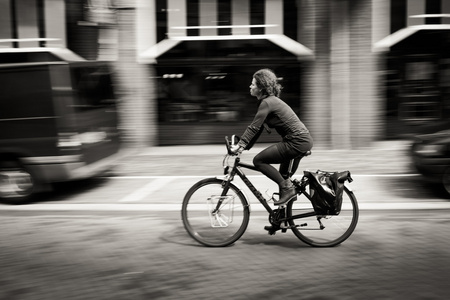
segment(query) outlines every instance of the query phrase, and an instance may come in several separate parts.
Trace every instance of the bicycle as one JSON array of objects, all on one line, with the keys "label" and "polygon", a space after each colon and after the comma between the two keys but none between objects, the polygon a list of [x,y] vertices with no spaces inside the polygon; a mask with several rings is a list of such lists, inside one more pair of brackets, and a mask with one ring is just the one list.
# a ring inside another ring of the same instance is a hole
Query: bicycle
[{"label": "bicycle", "polygon": [[[359,214],[358,204],[354,194],[345,184],[342,196],[342,207],[340,213],[336,215],[322,215],[315,211],[312,204],[312,197],[308,191],[309,181],[308,177],[304,175],[300,180],[296,179],[292,180],[297,192],[297,200],[289,202],[276,208],[272,208],[268,203],[274,198],[276,193],[270,199],[266,199],[249,180],[241,169],[246,169],[258,171],[253,165],[241,162],[240,155],[232,154],[230,142],[226,136],[226,144],[228,152],[223,161],[224,171],[224,178],[206,178],[193,185],[186,194],[183,200],[181,215],[185,229],[192,238],[201,244],[212,247],[221,247],[230,245],[237,241],[246,231],[250,217],[250,204],[245,194],[233,181],[237,174],[262,205],[269,214],[269,221],[272,226],[266,229],[273,235],[279,230],[284,233],[289,229],[303,242],[314,247],[330,247],[338,245],[347,239],[353,232],[357,225]],[[292,159],[288,176],[292,179]],[[310,152],[302,154],[301,158],[311,154]],[[230,164],[230,157],[235,157],[234,162]]]}]

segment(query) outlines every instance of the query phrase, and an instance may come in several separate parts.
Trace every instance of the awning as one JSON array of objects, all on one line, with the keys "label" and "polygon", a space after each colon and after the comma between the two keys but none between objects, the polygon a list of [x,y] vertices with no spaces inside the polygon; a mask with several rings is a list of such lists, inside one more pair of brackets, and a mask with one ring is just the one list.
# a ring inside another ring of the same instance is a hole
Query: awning
[{"label": "awning", "polygon": [[374,52],[384,52],[389,51],[391,47],[397,44],[407,38],[421,31],[444,30],[450,30],[450,25],[444,24],[429,24],[425,25],[420,25],[410,26],[399,30],[377,42],[374,44],[373,49]]},{"label": "awning", "polygon": [[206,36],[187,36],[171,37],[170,39],[166,39],[153,46],[139,55],[139,61],[143,63],[156,63],[157,58],[182,42],[197,41],[212,41],[235,40],[267,40],[289,52],[296,56],[300,60],[310,60],[314,59],[314,55],[313,51],[294,40],[284,35],[273,34],[275,35],[228,35]]}]

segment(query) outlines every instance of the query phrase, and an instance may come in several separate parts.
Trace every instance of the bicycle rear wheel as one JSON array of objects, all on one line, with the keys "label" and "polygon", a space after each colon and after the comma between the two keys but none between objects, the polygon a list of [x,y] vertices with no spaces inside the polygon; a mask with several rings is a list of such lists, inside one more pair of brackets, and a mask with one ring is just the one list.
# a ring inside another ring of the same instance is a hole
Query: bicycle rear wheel
[{"label": "bicycle rear wheel", "polygon": [[[289,222],[293,232],[300,240],[312,246],[319,247],[330,247],[338,245],[347,239],[353,232],[357,224],[359,216],[359,207],[355,195],[346,186],[344,188],[342,207],[341,211],[339,215],[314,216],[290,220]],[[287,211],[287,216],[290,217],[304,213],[314,211],[311,202],[305,197],[299,197],[298,201],[292,201],[288,204]]]},{"label": "bicycle rear wheel", "polygon": [[[228,190],[225,194],[222,184],[224,181],[216,178],[208,178],[197,183],[189,189],[183,200],[182,211],[182,218],[185,229],[193,239],[206,246],[218,247],[230,245],[239,239],[245,231],[249,222],[249,208],[247,200],[239,189],[234,184],[230,183]],[[220,206],[217,202],[221,202]]]}]

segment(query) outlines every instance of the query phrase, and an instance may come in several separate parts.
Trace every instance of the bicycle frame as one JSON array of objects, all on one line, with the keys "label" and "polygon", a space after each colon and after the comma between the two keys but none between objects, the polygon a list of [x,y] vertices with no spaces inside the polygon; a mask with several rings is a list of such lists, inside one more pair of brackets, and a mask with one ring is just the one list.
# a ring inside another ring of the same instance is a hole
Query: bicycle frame
[{"label": "bicycle frame", "polygon": [[[221,196],[225,196],[228,192],[229,184],[233,180],[235,175],[237,174],[258,200],[263,206],[270,215],[277,209],[273,209],[268,205],[267,200],[251,182],[240,168],[245,168],[259,172],[259,170],[254,166],[250,164],[244,163],[240,161],[239,155],[235,160],[234,164],[231,171],[229,173],[228,178],[224,182],[224,187]],[[289,220],[304,218],[318,215],[313,211],[291,216],[293,217],[288,218],[285,217],[276,221],[285,222]],[[311,197],[305,188],[305,185],[299,184],[295,184],[296,189],[298,196],[303,195],[311,201]],[[222,203],[222,201],[219,201],[215,210],[214,211],[218,210]]]}]

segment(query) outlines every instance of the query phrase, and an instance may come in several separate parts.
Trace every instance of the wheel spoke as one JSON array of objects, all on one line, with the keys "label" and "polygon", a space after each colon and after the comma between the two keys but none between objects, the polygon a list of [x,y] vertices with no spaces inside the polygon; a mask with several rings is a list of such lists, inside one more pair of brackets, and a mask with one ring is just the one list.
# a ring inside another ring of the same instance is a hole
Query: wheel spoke
[{"label": "wheel spoke", "polygon": [[186,195],[183,202],[182,213],[183,223],[187,231],[194,239],[203,244],[209,246],[225,246],[233,243],[242,236],[247,227],[249,219],[249,212],[246,200],[241,191],[231,184],[226,196],[220,196],[223,190],[222,181],[218,179],[212,178],[201,181],[193,186]]},{"label": "wheel spoke", "polygon": [[[359,211],[356,199],[352,192],[345,188],[343,195],[342,209],[339,215],[327,216],[323,216],[319,219],[315,216],[304,218],[291,220],[292,230],[297,237],[304,242],[310,245],[318,247],[328,247],[338,245],[347,239],[352,233],[358,221]],[[297,201],[290,204],[288,213],[290,216],[302,213],[305,209],[305,204],[309,205],[309,210],[313,210],[312,205],[306,197],[301,197],[301,201]],[[305,226],[295,226],[295,224],[308,224]],[[323,229],[321,229],[321,224],[323,225]]]}]

